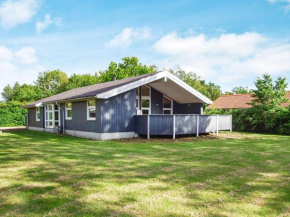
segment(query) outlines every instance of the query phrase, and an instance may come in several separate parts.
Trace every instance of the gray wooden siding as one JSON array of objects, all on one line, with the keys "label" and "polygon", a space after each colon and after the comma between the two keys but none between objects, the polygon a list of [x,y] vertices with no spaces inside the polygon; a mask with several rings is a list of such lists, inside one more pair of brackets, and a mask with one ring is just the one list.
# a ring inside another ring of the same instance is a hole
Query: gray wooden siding
[{"label": "gray wooden siding", "polygon": [[216,116],[210,115],[201,115],[199,118],[199,132],[201,133],[205,133],[216,132]]},{"label": "gray wooden siding", "polygon": [[36,121],[36,108],[28,108],[28,125],[32,127],[36,127],[43,128],[44,126],[44,108],[40,108],[40,110],[41,116],[40,121]]},{"label": "gray wooden siding", "polygon": [[[101,117],[100,106],[100,100],[96,100],[96,120],[87,120],[87,101],[84,101],[72,102],[72,120],[65,120],[65,129],[70,130],[82,131],[91,132],[100,132],[101,128],[100,115]],[[65,104],[61,104],[62,109],[65,111]],[[61,119],[63,115],[63,114],[62,110],[61,113]],[[62,118],[61,121],[63,120]]]},{"label": "gray wooden siding", "polygon": [[[203,112],[203,104],[199,103],[184,104],[180,104],[173,100],[173,114],[202,114]],[[151,87],[151,114],[163,114],[163,94]]]},{"label": "gray wooden siding", "polygon": [[151,114],[163,114],[163,94],[153,88],[151,88]]},{"label": "gray wooden siding", "polygon": [[151,116],[150,117],[150,135],[172,135],[173,133],[173,116],[171,115],[153,115]]},{"label": "gray wooden siding", "polygon": [[136,99],[136,89],[129,91],[110,98],[105,100],[101,100],[101,128],[102,133],[121,132],[135,132],[134,123],[134,116],[136,113],[135,101]]},{"label": "gray wooden siding", "polygon": [[138,134],[147,134],[147,125],[148,117],[147,115],[141,116],[137,115],[139,116],[136,116],[134,117],[135,121],[135,132]]},{"label": "gray wooden siding", "polygon": [[219,130],[227,130],[229,129],[228,126],[231,126],[232,122],[232,115],[219,115],[218,120],[218,126]]},{"label": "gray wooden siding", "polygon": [[203,104],[199,103],[182,104],[180,104],[174,101],[173,108],[173,113],[176,114],[203,114]]},{"label": "gray wooden siding", "polygon": [[194,134],[196,133],[197,125],[196,123],[197,117],[196,115],[176,115],[176,123],[175,127],[176,131],[176,135],[190,134]]},{"label": "gray wooden siding", "polygon": [[[173,135],[173,115],[150,115],[150,135]],[[175,135],[197,134],[197,115],[175,115]],[[199,115],[199,133],[211,133],[216,132],[217,128],[217,115]],[[148,115],[144,115],[142,116],[135,116],[136,134],[147,134],[147,121]],[[219,120],[218,124],[219,126],[219,130],[230,130],[232,125],[232,119],[231,115],[219,115]]]}]

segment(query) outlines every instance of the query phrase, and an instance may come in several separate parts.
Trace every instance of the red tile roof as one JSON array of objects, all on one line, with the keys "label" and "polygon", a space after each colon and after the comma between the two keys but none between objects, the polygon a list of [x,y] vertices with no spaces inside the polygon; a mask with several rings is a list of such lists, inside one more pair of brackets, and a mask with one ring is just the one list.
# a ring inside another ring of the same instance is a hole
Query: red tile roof
[{"label": "red tile roof", "polygon": [[284,103],[282,103],[282,106],[285,107],[290,106],[290,91],[287,91],[286,94],[286,98],[289,99],[288,102]]},{"label": "red tile roof", "polygon": [[[220,109],[234,109],[249,108],[253,106],[249,105],[249,104],[253,99],[254,97],[251,96],[251,94],[236,94],[232,95],[223,95],[216,99],[213,103],[207,107],[207,109],[211,109],[215,108]],[[290,91],[287,91],[286,95],[286,99],[287,98],[290,100]],[[286,107],[290,105],[290,101],[287,102],[288,103],[283,103],[282,106]]]}]

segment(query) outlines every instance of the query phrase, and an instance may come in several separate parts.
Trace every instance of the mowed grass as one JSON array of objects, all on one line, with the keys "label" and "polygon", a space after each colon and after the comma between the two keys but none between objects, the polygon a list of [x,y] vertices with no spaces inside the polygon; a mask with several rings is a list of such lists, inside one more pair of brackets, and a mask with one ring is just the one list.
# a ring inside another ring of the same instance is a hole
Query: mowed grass
[{"label": "mowed grass", "polygon": [[37,132],[24,131],[0,134],[0,216],[290,216],[290,136],[229,133],[223,133],[220,138],[207,137],[199,139],[163,140],[135,140],[107,141],[103,142]]}]

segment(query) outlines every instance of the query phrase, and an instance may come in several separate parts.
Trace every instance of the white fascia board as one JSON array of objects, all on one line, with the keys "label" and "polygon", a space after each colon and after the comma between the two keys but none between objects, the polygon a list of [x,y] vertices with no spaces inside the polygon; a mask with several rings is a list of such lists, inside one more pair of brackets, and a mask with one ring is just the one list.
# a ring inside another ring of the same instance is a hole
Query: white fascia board
[{"label": "white fascia board", "polygon": [[43,106],[42,102],[35,104],[35,107],[43,107]]},{"label": "white fascia board", "polygon": [[171,80],[175,82],[177,84],[182,87],[186,90],[194,95],[198,98],[202,100],[204,103],[208,104],[212,104],[213,102],[208,98],[190,86],[184,82],[174,75],[169,72],[167,72],[167,77]]},{"label": "white fascia board", "polygon": [[106,99],[117,95],[133,89],[147,84],[160,79],[164,78],[166,75],[165,71],[158,73],[153,76],[150,76],[131,83],[114,89],[100,94],[96,95],[97,98]]},{"label": "white fascia board", "polygon": [[103,99],[107,99],[109,98],[125,92],[144,85],[163,78],[168,78],[189,92],[207,104],[212,104],[213,102],[202,94],[169,72],[167,71],[163,71],[159,73],[158,73],[153,76],[150,76],[131,83],[114,89],[100,94],[96,95],[97,98]]}]

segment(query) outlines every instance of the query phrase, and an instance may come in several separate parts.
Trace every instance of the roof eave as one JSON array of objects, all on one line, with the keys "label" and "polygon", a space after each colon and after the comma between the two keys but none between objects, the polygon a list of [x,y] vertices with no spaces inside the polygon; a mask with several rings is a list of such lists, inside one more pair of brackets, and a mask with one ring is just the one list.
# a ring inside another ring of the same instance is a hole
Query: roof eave
[{"label": "roof eave", "polygon": [[100,94],[97,94],[96,97],[102,99],[107,99],[109,98],[125,92],[146,84],[150,83],[163,78],[168,78],[195,96],[203,102],[203,103],[208,104],[212,104],[213,102],[205,96],[184,82],[169,72],[167,71],[163,71],[151,76],[150,76],[120,87],[114,89]]}]

